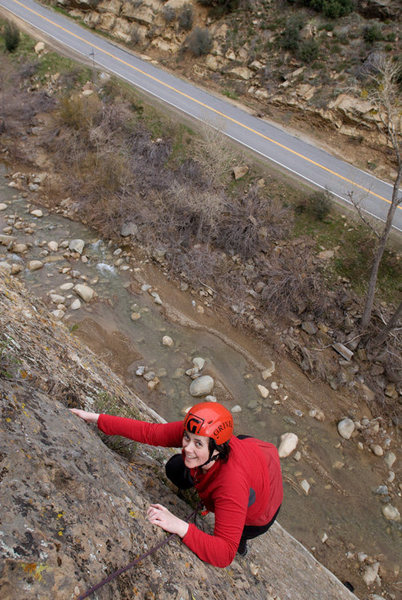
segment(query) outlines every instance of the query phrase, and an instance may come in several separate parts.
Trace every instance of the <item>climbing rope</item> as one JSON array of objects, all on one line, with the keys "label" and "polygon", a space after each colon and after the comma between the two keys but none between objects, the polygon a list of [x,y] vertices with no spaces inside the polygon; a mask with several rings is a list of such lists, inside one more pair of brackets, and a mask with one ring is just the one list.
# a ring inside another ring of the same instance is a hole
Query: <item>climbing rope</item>
[{"label": "climbing rope", "polygon": [[[114,572],[97,584],[90,588],[85,592],[78,597],[77,600],[83,600],[91,595],[96,591],[108,583],[137,564],[162,547],[170,541],[176,534],[172,533],[167,537],[148,551],[137,558],[125,566],[119,569]],[[199,509],[201,505],[199,505],[187,519],[189,521],[193,518],[195,518]]]}]

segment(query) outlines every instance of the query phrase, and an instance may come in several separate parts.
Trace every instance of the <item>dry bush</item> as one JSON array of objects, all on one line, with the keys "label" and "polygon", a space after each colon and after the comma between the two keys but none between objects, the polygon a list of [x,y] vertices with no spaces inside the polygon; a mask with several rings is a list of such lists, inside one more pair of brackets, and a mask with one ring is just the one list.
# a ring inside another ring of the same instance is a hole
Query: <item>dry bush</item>
[{"label": "dry bush", "polygon": [[31,158],[28,148],[19,143],[20,138],[26,134],[32,126],[36,125],[35,117],[39,113],[50,110],[54,104],[54,100],[50,98],[42,91],[28,91],[30,83],[27,79],[29,73],[25,67],[20,68],[11,62],[6,55],[3,55],[0,73],[0,108],[2,136],[2,144],[7,148],[10,158],[31,163]]},{"label": "dry bush", "polygon": [[194,56],[198,57],[209,53],[212,47],[213,43],[213,39],[208,29],[203,29],[196,26],[186,40],[186,44],[188,48]]},{"label": "dry bush", "polygon": [[246,195],[238,199],[226,202],[225,212],[219,226],[219,232],[216,242],[222,249],[229,253],[239,254],[244,260],[253,257],[261,250],[267,250],[273,242],[283,237],[289,225],[288,211],[284,207],[280,207],[271,198],[263,196],[259,188],[255,186],[250,189]]},{"label": "dry bush", "polygon": [[59,103],[58,116],[60,125],[72,128],[83,133],[88,133],[94,127],[99,124],[102,118],[102,102],[96,94],[88,96],[76,95],[63,97]]},{"label": "dry bush", "polygon": [[195,143],[193,157],[200,165],[205,177],[210,183],[211,186],[216,187],[228,184],[231,178],[232,170],[234,166],[243,160],[240,152],[236,150],[222,132],[221,130],[207,127],[203,130],[202,137]]},{"label": "dry bush", "polygon": [[200,163],[192,158],[188,158],[182,161],[175,171],[175,177],[178,183],[190,185],[195,189],[205,190],[209,187],[210,183],[207,179]]},{"label": "dry bush", "polygon": [[277,255],[272,254],[265,266],[263,277],[266,285],[261,294],[261,307],[270,314],[279,317],[285,318],[291,313],[301,314],[306,311],[317,316],[325,314],[328,305],[332,303],[332,298],[326,293],[324,280],[312,262],[312,254],[309,248],[298,247],[292,247],[289,252]]}]

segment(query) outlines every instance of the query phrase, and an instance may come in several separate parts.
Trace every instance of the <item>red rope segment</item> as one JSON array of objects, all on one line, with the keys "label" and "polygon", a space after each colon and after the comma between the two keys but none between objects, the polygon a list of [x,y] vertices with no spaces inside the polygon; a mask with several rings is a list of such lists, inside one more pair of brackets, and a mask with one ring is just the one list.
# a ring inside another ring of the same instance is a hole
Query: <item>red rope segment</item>
[{"label": "red rope segment", "polygon": [[[91,595],[96,591],[117,577],[137,564],[166,544],[177,534],[172,533],[167,537],[149,550],[145,553],[125,566],[117,570],[104,579],[100,582],[89,589],[78,597],[77,600],[83,600]],[[189,520],[196,516],[199,508],[198,506],[197,509],[188,517],[188,521]]]}]

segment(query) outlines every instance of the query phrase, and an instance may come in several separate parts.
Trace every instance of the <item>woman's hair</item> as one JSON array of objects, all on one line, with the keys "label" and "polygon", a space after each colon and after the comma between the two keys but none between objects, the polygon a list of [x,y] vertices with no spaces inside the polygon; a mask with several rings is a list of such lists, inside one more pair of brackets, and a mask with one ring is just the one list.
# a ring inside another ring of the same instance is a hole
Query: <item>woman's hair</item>
[{"label": "woman's hair", "polygon": [[227,441],[222,444],[218,445],[214,439],[213,438],[209,438],[209,449],[210,457],[214,451],[217,450],[219,455],[219,460],[225,462],[228,460],[230,452],[230,448],[229,441]]}]

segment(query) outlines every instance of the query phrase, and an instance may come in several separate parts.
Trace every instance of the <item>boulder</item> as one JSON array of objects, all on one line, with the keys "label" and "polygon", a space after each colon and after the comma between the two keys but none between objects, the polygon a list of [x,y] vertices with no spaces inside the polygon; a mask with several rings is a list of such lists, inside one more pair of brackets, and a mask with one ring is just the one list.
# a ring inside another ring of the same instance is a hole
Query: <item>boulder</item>
[{"label": "boulder", "polygon": [[74,290],[80,297],[85,302],[90,302],[93,298],[95,294],[95,291],[90,287],[84,284],[77,284],[74,286]]},{"label": "boulder", "polygon": [[382,512],[384,516],[387,520],[398,522],[401,520],[400,513],[398,509],[392,505],[391,504],[387,504],[382,507]]},{"label": "boulder", "polygon": [[51,312],[51,313],[56,320],[61,320],[65,314],[63,310],[59,309],[57,309]]},{"label": "boulder", "polygon": [[0,212],[6,210],[8,207],[8,205],[4,203],[0,203]]},{"label": "boulder", "polygon": [[13,252],[17,254],[21,254],[27,251],[28,249],[28,248],[27,244],[23,243],[14,243],[13,248]]},{"label": "boulder", "polygon": [[44,42],[41,41],[37,42],[37,43],[34,48],[35,53],[39,55],[40,54],[45,50],[45,46]]},{"label": "boulder", "polygon": [[317,328],[316,326],[313,322],[309,321],[304,321],[301,326],[304,331],[310,335],[315,335],[317,332]]},{"label": "boulder", "polygon": [[269,391],[265,386],[261,385],[257,385],[257,388],[262,398],[266,399],[269,395]]},{"label": "boulder", "polygon": [[233,168],[233,175],[235,180],[238,180],[245,176],[248,172],[249,171],[249,167],[246,165],[240,165],[242,166],[237,166]]},{"label": "boulder", "polygon": [[81,239],[74,239],[69,242],[69,246],[68,246],[70,251],[76,252],[81,255],[85,246],[85,241]]},{"label": "boulder", "polygon": [[213,71],[217,71],[219,69],[219,65],[218,61],[216,57],[210,54],[206,56],[205,63],[205,64],[207,68]]},{"label": "boulder", "polygon": [[11,274],[14,275],[18,274],[19,273],[23,270],[23,265],[19,263],[13,263],[11,266]]},{"label": "boulder", "polygon": [[345,439],[350,439],[355,429],[355,425],[353,421],[349,418],[344,418],[338,423],[337,428],[340,435]]},{"label": "boulder", "polygon": [[214,386],[214,382],[213,378],[207,375],[204,375],[193,380],[190,386],[190,392],[191,396],[196,397],[204,396],[210,394],[212,391]]},{"label": "boulder", "polygon": [[205,364],[205,359],[201,357],[194,357],[192,361],[194,367],[200,371],[204,368]]},{"label": "boulder", "polygon": [[240,67],[235,67],[228,72],[233,75],[234,75],[239,78],[245,80],[250,80],[253,76],[253,71],[249,69],[246,67],[238,66]]},{"label": "boulder", "polygon": [[165,335],[162,339],[162,344],[165,346],[171,347],[175,344],[174,343],[173,339],[169,336]]},{"label": "boulder", "polygon": [[12,267],[8,262],[4,261],[0,261],[0,272],[7,273],[11,273],[12,269]]},{"label": "boulder", "polygon": [[122,226],[120,234],[123,237],[135,236],[138,232],[138,227],[135,223],[131,222],[130,223],[126,223]]},{"label": "boulder", "polygon": [[306,495],[308,495],[311,487],[309,483],[306,479],[305,479],[301,481],[300,485]]},{"label": "boulder", "polygon": [[77,310],[81,308],[81,302],[78,298],[74,300],[73,301],[70,306],[70,309],[73,310]]},{"label": "boulder", "polygon": [[376,562],[372,564],[367,566],[363,574],[363,579],[366,584],[368,587],[373,584],[376,580],[378,575],[379,567],[380,566],[379,562]]},{"label": "boulder", "polygon": [[65,297],[61,295],[51,293],[50,295],[49,293],[49,297],[52,302],[56,304],[64,304],[65,300]]},{"label": "boulder", "polygon": [[392,452],[387,452],[384,458],[384,460],[388,469],[391,469],[394,464],[396,460],[396,455]]},{"label": "boulder", "polygon": [[47,245],[49,250],[53,252],[56,252],[58,249],[58,243],[55,241],[49,241]]},{"label": "boulder", "polygon": [[15,242],[16,238],[12,235],[0,234],[0,244],[6,246],[8,246],[10,243]]},{"label": "boulder", "polygon": [[323,250],[317,255],[320,260],[328,260],[333,258],[335,253],[334,252],[333,250]]},{"label": "boulder", "polygon": [[41,269],[44,265],[45,264],[41,261],[37,260],[32,260],[28,263],[28,267],[30,271],[35,271]]},{"label": "boulder", "polygon": [[102,0],[97,6],[97,11],[102,14],[103,13],[111,13],[117,17],[120,13],[121,5],[121,1],[119,0]]},{"label": "boulder", "polygon": [[280,458],[285,458],[289,456],[296,449],[299,439],[295,433],[288,432],[281,435],[279,448],[278,449],[278,453]]},{"label": "boulder", "polygon": [[262,379],[265,381],[267,379],[272,376],[272,375],[275,371],[275,363],[274,361],[270,361],[271,364],[261,372]]}]

